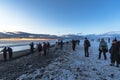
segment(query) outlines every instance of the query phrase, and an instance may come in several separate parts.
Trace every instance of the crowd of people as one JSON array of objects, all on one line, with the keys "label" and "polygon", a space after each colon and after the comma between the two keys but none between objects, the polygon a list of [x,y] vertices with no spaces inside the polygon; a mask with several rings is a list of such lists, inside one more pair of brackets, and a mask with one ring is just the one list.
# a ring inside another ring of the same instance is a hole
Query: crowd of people
[{"label": "crowd of people", "polygon": [[[105,42],[104,38],[102,38],[97,41],[101,42],[99,44],[98,51],[99,51],[98,55],[98,59],[101,59],[101,55],[103,54],[105,60],[107,60],[107,56],[106,53],[109,52],[110,54],[111,63],[110,66],[112,66],[116,65],[116,67],[119,67],[120,61],[120,41],[119,41],[115,38],[112,42],[111,48],[109,49],[108,50],[108,45],[106,41]],[[44,43],[39,43],[36,45],[36,49],[39,53],[41,56],[46,56],[48,54],[50,47],[50,43],[48,42],[42,42]],[[9,59],[11,59],[13,55],[13,51],[11,47],[4,47],[4,49],[0,52],[3,52],[3,57],[6,62],[7,58],[7,54],[9,54]],[[85,57],[89,57],[89,47],[91,47],[91,44],[87,37],[85,37],[84,42],[84,46],[83,44],[84,48],[84,55]],[[55,50],[59,49],[63,50],[63,46],[64,42],[62,40],[57,42],[56,41],[54,48]],[[79,40],[74,40],[74,39],[71,41],[72,45],[72,50],[75,51],[76,49],[76,45],[80,45],[80,40],[78,39]],[[33,42],[31,42],[30,45],[30,53],[34,53],[35,49],[34,46],[35,46]],[[108,43],[110,43],[110,38],[108,38]],[[66,42],[67,44],[69,43],[67,42]],[[95,40],[90,40],[93,41]]]},{"label": "crowd of people", "polygon": [[[50,47],[50,43],[49,42],[37,43],[36,46],[36,48],[34,42],[32,42],[29,44],[30,48],[30,53],[33,53],[37,50],[41,56],[46,56],[49,51]],[[12,59],[13,57],[13,49],[10,47],[4,47],[0,52],[4,53],[3,54],[3,58],[5,62],[6,61],[8,57],[7,57],[9,53],[9,59]],[[63,41],[61,40],[60,42],[56,42],[55,46],[55,50],[57,50],[59,47],[62,51],[63,47]]]},{"label": "crowd of people", "polygon": [[[107,60],[107,56],[106,53],[109,52],[110,54],[111,63],[110,66],[114,66],[116,63],[116,67],[119,67],[120,61],[120,41],[119,41],[115,38],[114,40],[113,38],[112,44],[110,49],[108,49],[108,45],[106,41],[105,42],[104,38],[100,38],[102,39],[98,39],[98,42],[101,42],[99,44],[98,51],[99,51],[98,55],[98,59],[101,59],[101,55],[103,54],[105,60]],[[89,47],[91,46],[90,41],[86,38],[88,37],[85,37],[84,42],[84,53],[85,57],[89,57]],[[78,40],[72,40],[72,48],[74,52],[76,48],[76,44],[78,43],[78,45],[80,41]],[[110,38],[108,38],[108,43],[110,43]],[[94,41],[93,38],[92,41]]]},{"label": "crowd of people", "polygon": [[[107,43],[104,39],[103,37],[100,41],[99,48],[99,54],[98,59],[102,58],[101,57],[101,53],[103,53],[105,61],[107,58],[106,53],[109,52],[110,54],[111,63],[110,66],[112,66],[116,65],[116,67],[119,67],[120,61],[120,41],[117,40],[117,38],[113,39],[110,49],[108,49],[108,47]],[[110,43],[110,38],[108,38],[108,43]]]},{"label": "crowd of people", "polygon": [[[38,52],[39,52],[41,56],[44,55],[42,56],[46,56],[49,51],[50,47],[50,43],[48,42],[43,42],[43,44],[39,43],[37,44],[36,48]],[[63,41],[61,40],[62,41],[57,41],[55,44],[55,45],[54,49],[57,50],[58,48],[62,50],[63,50]],[[34,53],[35,49],[34,47],[34,43],[32,41],[30,44],[30,52],[33,53]]]},{"label": "crowd of people", "polygon": [[[49,51],[50,45],[50,43],[48,42],[43,42],[43,46],[41,43],[38,43],[36,46],[37,51],[39,52],[42,57],[42,55],[46,56],[46,52]],[[34,43],[32,42],[31,41],[30,48],[30,52],[33,53],[34,53],[35,49],[34,47]]]}]

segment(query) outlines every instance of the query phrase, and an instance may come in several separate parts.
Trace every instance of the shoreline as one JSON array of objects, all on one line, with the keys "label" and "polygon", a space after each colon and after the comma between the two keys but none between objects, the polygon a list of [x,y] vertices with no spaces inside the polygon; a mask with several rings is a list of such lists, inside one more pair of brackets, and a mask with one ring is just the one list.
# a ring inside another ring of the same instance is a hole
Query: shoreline
[{"label": "shoreline", "polygon": [[[30,53],[29,55],[14,59],[15,60],[10,60],[5,62],[1,62],[0,65],[1,65],[0,68],[1,72],[0,70],[0,79],[7,80],[14,80],[21,75],[26,73],[30,73],[34,71],[38,68],[43,68],[48,65],[54,60],[58,57],[65,53],[66,52],[71,49],[71,47],[70,49],[71,44],[66,44],[65,42],[64,47],[65,49],[62,50],[60,49],[55,50],[54,45],[51,46],[49,51],[48,51],[46,56],[40,56],[40,53],[36,51],[35,53]],[[27,52],[23,51],[21,51],[25,53]],[[27,51],[29,51],[28,49]],[[21,53],[20,51],[19,53]]]},{"label": "shoreline", "polygon": [[[17,51],[13,52],[13,56],[12,59],[9,59],[9,54],[7,52],[7,61],[12,60],[25,56],[36,53],[37,51],[36,47],[35,49],[34,47],[34,53],[32,53],[31,54],[30,49],[20,50],[22,51]],[[0,53],[0,63],[1,61],[4,62],[3,53]],[[52,48],[56,45],[51,45],[50,48]]]},{"label": "shoreline", "polygon": [[[9,59],[9,54],[7,52],[7,61],[16,59],[17,58],[28,55],[30,54],[30,50],[28,49],[26,50],[24,50],[13,52],[13,58],[11,59]],[[0,56],[0,63],[2,61],[3,62],[4,61],[5,62],[3,57],[3,53],[1,53]]]}]

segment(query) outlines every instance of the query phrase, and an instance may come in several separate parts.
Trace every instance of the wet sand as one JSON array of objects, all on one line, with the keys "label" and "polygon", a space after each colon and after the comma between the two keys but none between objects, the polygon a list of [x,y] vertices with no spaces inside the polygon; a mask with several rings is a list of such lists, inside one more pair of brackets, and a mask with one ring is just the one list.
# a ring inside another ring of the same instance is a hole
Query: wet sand
[{"label": "wet sand", "polygon": [[[15,59],[26,55],[30,54],[30,50],[28,49],[29,50],[25,50],[13,52],[13,58],[11,59]],[[1,53],[0,56],[0,62],[3,62],[4,61],[3,57],[3,53]],[[9,54],[7,52],[7,60],[9,60]]]}]

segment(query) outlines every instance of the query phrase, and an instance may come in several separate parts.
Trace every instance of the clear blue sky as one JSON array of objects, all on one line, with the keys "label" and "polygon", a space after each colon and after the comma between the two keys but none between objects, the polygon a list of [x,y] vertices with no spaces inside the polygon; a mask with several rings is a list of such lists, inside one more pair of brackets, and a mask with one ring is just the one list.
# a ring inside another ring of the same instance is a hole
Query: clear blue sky
[{"label": "clear blue sky", "polygon": [[65,34],[78,34],[76,33],[89,34],[95,33],[97,34],[112,31],[120,31],[120,0],[0,0],[0,31],[21,31],[33,33],[52,34],[60,35]]}]

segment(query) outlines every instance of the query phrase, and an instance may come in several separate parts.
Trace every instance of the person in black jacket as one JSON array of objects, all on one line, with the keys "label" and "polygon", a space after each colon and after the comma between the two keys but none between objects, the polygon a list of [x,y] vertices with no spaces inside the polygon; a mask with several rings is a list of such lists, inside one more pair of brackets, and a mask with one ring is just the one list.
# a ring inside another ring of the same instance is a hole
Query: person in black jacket
[{"label": "person in black jacket", "polygon": [[118,58],[117,63],[118,61],[118,66],[119,68],[120,60],[120,41],[118,41],[119,52],[118,53]]},{"label": "person in black jacket", "polygon": [[72,43],[72,48],[74,52],[76,47],[76,42],[73,38]]},{"label": "person in black jacket", "polygon": [[7,47],[3,47],[5,48],[0,52],[3,52],[3,57],[5,62],[7,59]]},{"label": "person in black jacket", "polygon": [[33,53],[34,51],[34,44],[35,43],[31,42],[30,47],[30,52]]},{"label": "person in black jacket", "polygon": [[61,39],[60,45],[60,49],[63,50],[63,41]]},{"label": "person in black jacket", "polygon": [[41,43],[38,43],[37,45],[37,49],[41,56],[42,47]]},{"label": "person in black jacket", "polygon": [[11,59],[13,54],[13,52],[12,48],[8,47],[9,59]]},{"label": "person in black jacket", "polygon": [[90,43],[88,39],[86,38],[85,37],[84,43],[84,47],[85,57],[89,57],[89,51]]},{"label": "person in black jacket", "polygon": [[42,48],[44,53],[43,54],[45,57],[46,55],[47,45],[44,41],[43,44],[43,48]]},{"label": "person in black jacket", "polygon": [[114,66],[116,62],[116,67],[119,67],[120,62],[119,59],[119,49],[120,47],[119,46],[120,42],[117,41],[117,39],[115,39],[112,41],[112,45],[109,51],[111,55],[110,58],[111,58],[111,62],[110,66]]},{"label": "person in black jacket", "polygon": [[50,43],[48,42],[46,43],[47,47],[48,52],[50,48]]}]

